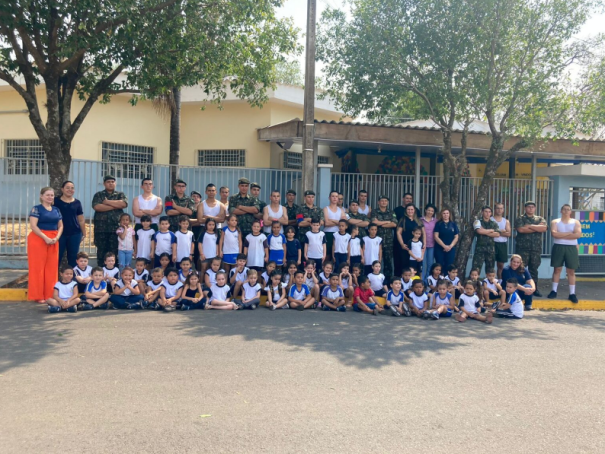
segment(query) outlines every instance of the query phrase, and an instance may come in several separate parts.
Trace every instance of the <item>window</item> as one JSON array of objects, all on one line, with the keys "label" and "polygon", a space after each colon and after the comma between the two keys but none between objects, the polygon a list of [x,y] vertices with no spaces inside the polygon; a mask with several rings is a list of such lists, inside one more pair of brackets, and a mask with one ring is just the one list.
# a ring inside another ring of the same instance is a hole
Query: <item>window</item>
[{"label": "window", "polygon": [[[302,153],[294,152],[287,152],[287,151],[283,153],[283,168],[285,169],[302,170]],[[318,164],[329,164],[329,158],[325,156],[318,156]]]},{"label": "window", "polygon": [[103,175],[111,174],[117,178],[126,178],[139,180],[152,175],[154,149],[150,147],[102,142],[102,147]]},{"label": "window", "polygon": [[246,167],[245,156],[245,150],[198,150],[198,166],[207,167]]},{"label": "window", "polygon": [[35,139],[30,139],[26,140],[5,140],[5,155],[7,159],[7,163],[5,167],[5,174],[20,175],[32,175],[47,174],[45,155],[39,140]]},{"label": "window", "polygon": [[573,210],[586,211],[605,211],[605,189],[599,188],[579,188],[575,187],[570,189],[570,203]]}]

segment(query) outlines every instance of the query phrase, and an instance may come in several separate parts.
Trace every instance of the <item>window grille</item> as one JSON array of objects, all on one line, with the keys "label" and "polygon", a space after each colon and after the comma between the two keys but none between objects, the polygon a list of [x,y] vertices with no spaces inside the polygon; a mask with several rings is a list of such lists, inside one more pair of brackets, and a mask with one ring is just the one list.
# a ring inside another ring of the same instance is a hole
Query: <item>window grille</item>
[{"label": "window grille", "polygon": [[5,174],[16,175],[36,175],[47,174],[45,154],[42,148],[40,141],[36,139],[27,139],[23,140],[5,140],[5,155],[8,159],[5,168]]},{"label": "window grille", "polygon": [[152,175],[152,169],[154,149],[150,147],[122,144],[102,142],[102,150],[103,172],[104,175],[110,174],[117,178],[125,178],[139,180]]},{"label": "window grille", "polygon": [[[285,169],[302,170],[302,153],[294,152],[289,152],[287,151],[283,153],[283,168]],[[318,156],[318,164],[329,164],[329,157],[325,156]]]},{"label": "window grille", "polygon": [[245,156],[245,150],[241,149],[226,149],[224,150],[198,150],[198,166],[205,167],[246,167]]}]

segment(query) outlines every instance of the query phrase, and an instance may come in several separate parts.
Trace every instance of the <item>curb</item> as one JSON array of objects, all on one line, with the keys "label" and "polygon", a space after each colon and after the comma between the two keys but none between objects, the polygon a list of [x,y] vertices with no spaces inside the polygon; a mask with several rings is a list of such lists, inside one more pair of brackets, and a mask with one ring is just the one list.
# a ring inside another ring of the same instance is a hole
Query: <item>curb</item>
[{"label": "curb", "polygon": [[[591,311],[605,311],[605,301],[593,300],[581,300],[576,304],[572,303],[568,300],[548,299],[535,299],[533,303],[533,308],[541,310],[568,310]],[[0,302],[27,302],[27,289],[0,289]],[[376,297],[377,302],[383,306],[385,302],[384,298]],[[261,297],[261,304],[265,304],[266,296]]]}]

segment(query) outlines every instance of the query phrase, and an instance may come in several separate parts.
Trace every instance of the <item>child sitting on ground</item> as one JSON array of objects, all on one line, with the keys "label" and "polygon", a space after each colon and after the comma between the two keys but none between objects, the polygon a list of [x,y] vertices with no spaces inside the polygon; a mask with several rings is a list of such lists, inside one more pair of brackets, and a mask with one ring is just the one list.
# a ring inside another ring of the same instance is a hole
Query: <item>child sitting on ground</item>
[{"label": "child sitting on ground", "polygon": [[109,305],[108,303],[110,295],[107,290],[107,283],[103,278],[104,276],[102,267],[94,267],[91,272],[92,281],[88,283],[85,292],[85,302],[82,303],[82,310],[101,309],[108,309]]},{"label": "child sitting on ground", "polygon": [[367,276],[370,282],[370,287],[373,291],[375,296],[380,297],[384,297],[388,293],[388,289],[385,280],[385,276],[381,272],[381,265],[380,261],[375,260],[372,264],[372,273],[368,274]]},{"label": "child sitting on ground", "polygon": [[456,299],[459,299],[464,292],[464,286],[462,286],[460,280],[457,275],[458,273],[458,268],[453,264],[448,266],[447,272],[447,276],[444,277],[444,279],[451,282],[454,288],[455,294],[454,294]]},{"label": "child sitting on ground", "polygon": [[339,285],[343,290],[347,306],[352,306],[352,301],[354,290],[352,283],[352,279],[351,275],[349,271],[349,262],[345,262],[340,265],[338,272],[339,272]]},{"label": "child sitting on ground", "polygon": [[103,267],[104,277],[107,283],[107,289],[109,293],[113,293],[113,287],[117,281],[120,277],[120,273],[119,268],[115,266],[116,260],[116,255],[112,252],[108,252],[105,256],[105,266]]},{"label": "child sitting on ground", "polygon": [[121,273],[121,279],[117,281],[114,287],[114,291],[109,300],[115,309],[139,310],[143,308],[142,302],[144,301],[144,297],[141,293],[137,283],[134,279],[134,270],[129,266],[125,266]]},{"label": "child sitting on ground", "polygon": [[161,287],[165,277],[162,269],[158,267],[159,268],[154,268],[151,272],[151,280],[147,284],[147,291],[144,296],[144,301],[143,306],[149,309],[154,310],[158,310],[162,308],[160,307],[158,299],[159,301]]},{"label": "child sitting on ground", "polygon": [[[305,273],[297,270],[294,276],[295,284],[291,286],[288,296],[289,308],[301,311],[313,307],[316,301],[308,287],[304,282],[305,280]],[[314,267],[314,263],[309,266]]]},{"label": "child sitting on ground", "polygon": [[486,271],[486,277],[483,282],[483,301],[486,303],[493,302],[493,307],[496,308],[500,302],[500,304],[504,303],[506,298],[506,292],[504,291],[496,278],[496,273],[494,269],[490,269]]},{"label": "child sitting on ground", "polygon": [[391,289],[388,293],[386,298],[385,305],[392,313],[393,316],[401,316],[404,312],[403,306],[404,304],[404,295],[401,290],[402,284],[401,280],[393,277],[391,284]]},{"label": "child sitting on ground", "polygon": [[454,298],[452,294],[448,292],[447,282],[444,280],[439,280],[436,286],[436,292],[432,293],[430,299],[430,308],[429,313],[433,319],[438,319],[441,317],[451,317],[458,310],[455,305]]},{"label": "child sitting on ground", "polygon": [[[460,296],[459,303],[459,307],[460,311],[454,317],[459,322],[464,322],[468,318],[484,322],[489,324],[492,323],[493,316],[491,312],[486,312],[480,301],[479,297],[475,293],[475,286],[469,279],[464,286],[464,294]],[[481,314],[485,312],[485,316]]]},{"label": "child sitting on ground", "polygon": [[200,280],[197,272],[191,272],[186,279],[184,284],[183,293],[181,300],[181,310],[185,311],[197,309],[204,309],[206,302]]},{"label": "child sitting on ground", "polygon": [[193,272],[192,269],[192,262],[190,258],[189,257],[185,257],[181,260],[180,264],[179,277],[180,282],[184,283],[189,275]]},{"label": "child sitting on ground", "polygon": [[492,312],[497,316],[501,318],[522,319],[524,315],[524,304],[517,292],[518,281],[514,278],[511,278],[506,281],[506,302],[499,304]]},{"label": "child sitting on ground", "polygon": [[92,270],[92,267],[88,265],[89,259],[89,255],[85,252],[82,251],[77,253],[76,260],[76,266],[73,270],[78,286],[78,292],[81,293],[85,292],[88,285],[92,280],[91,274]]},{"label": "child sitting on ground", "polygon": [[255,270],[248,270],[247,277],[241,288],[241,296],[239,306],[240,309],[246,309],[255,310],[260,304],[260,300],[261,286],[258,282],[258,272]]},{"label": "child sitting on ground", "polygon": [[402,292],[406,292],[412,288],[413,282],[414,282],[412,278],[413,270],[410,268],[404,268],[402,271],[401,284],[402,282]]},{"label": "child sitting on ground", "polygon": [[72,268],[67,267],[60,270],[60,280],[55,284],[53,292],[53,297],[46,300],[49,313],[55,313],[63,311],[70,312],[77,312],[77,306],[81,301],[78,295],[77,282],[73,280],[74,272]]},{"label": "child sitting on ground", "polygon": [[159,303],[163,310],[169,312],[176,310],[177,306],[180,302],[183,288],[183,284],[180,280],[176,268],[169,268],[166,273],[166,281],[161,284]]},{"label": "child sitting on ground", "polygon": [[407,304],[404,308],[404,315],[408,316],[413,314],[421,318],[429,318],[430,314],[428,313],[429,299],[425,291],[424,283],[420,280],[414,280],[413,283],[412,288],[405,293],[405,300]]},{"label": "child sitting on ground", "polygon": [[134,278],[137,282],[143,295],[146,291],[146,287],[150,277],[149,271],[147,269],[147,260],[143,258],[137,258],[135,263]]},{"label": "child sitting on ground", "polygon": [[281,282],[282,278],[282,274],[278,271],[274,271],[271,276],[271,280],[270,285],[266,289],[268,297],[267,300],[267,307],[271,309],[271,310],[275,310],[280,308],[287,309],[289,308],[288,301],[286,294],[286,284]]},{"label": "child sitting on ground", "polygon": [[234,299],[238,299],[241,289],[243,285],[247,280],[248,272],[251,270],[246,266],[247,260],[247,256],[244,254],[238,254],[236,259],[236,263],[235,267],[231,268],[229,275],[229,284],[232,291],[232,295]]},{"label": "child sitting on ground", "polygon": [[238,310],[238,305],[231,301],[231,291],[230,287],[227,283],[227,278],[225,272],[221,270],[216,275],[216,282],[210,287],[210,291],[208,293],[208,302],[204,308],[208,310],[212,309],[219,310]]},{"label": "child sitting on ground", "polygon": [[329,285],[324,286],[322,293],[322,300],[323,310],[330,311],[330,310],[344,312],[346,311],[344,294],[342,289],[340,286],[340,278],[338,274],[331,274],[329,280]]},{"label": "child sitting on ground", "polygon": [[204,278],[205,288],[209,289],[217,283],[216,276],[219,272],[225,272],[221,267],[221,259],[218,257],[214,257],[210,263],[210,267],[206,270]]},{"label": "child sitting on ground", "polygon": [[313,260],[309,260],[306,265],[304,276],[304,282],[307,287],[311,293],[311,295],[315,301],[319,301],[320,291],[320,282],[317,276],[316,272],[315,263]]},{"label": "child sitting on ground", "polygon": [[383,309],[376,301],[374,298],[374,293],[370,287],[370,282],[366,276],[360,276],[358,279],[359,286],[355,289],[353,309],[357,312],[366,312],[377,316]]},{"label": "child sitting on ground", "polygon": [[444,278],[441,275],[442,266],[438,263],[434,263],[430,269],[429,275],[427,278],[427,285],[429,290],[429,294],[433,293],[434,294],[437,290],[437,283]]}]

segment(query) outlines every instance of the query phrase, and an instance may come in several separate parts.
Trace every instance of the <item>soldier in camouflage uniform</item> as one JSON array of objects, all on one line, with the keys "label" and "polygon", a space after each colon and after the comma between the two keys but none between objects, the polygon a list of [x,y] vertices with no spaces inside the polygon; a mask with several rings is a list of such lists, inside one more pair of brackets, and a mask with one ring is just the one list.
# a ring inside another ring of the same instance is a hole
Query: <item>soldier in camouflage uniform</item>
[{"label": "soldier in camouflage uniform", "polygon": [[259,213],[259,200],[248,194],[250,183],[247,178],[240,178],[238,182],[239,194],[229,197],[229,214],[234,214],[238,216],[238,226],[244,239],[251,231],[252,233],[251,227],[256,215]]},{"label": "soldier in camouflage uniform", "polygon": [[[165,197],[165,211],[169,218],[170,226],[170,231],[175,232],[179,231],[179,219],[181,215],[184,215],[191,219],[193,215],[195,207],[194,201],[188,196],[185,193],[187,186],[186,182],[180,179],[177,179],[174,184],[174,192],[171,194]],[[189,228],[191,231],[191,223]]]},{"label": "soldier in camouflage uniform", "polygon": [[356,199],[349,202],[349,210],[348,214],[349,226],[358,226],[359,236],[360,239],[367,235],[367,231],[366,230],[370,222],[368,217],[364,214],[359,212],[359,203]]},{"label": "soldier in camouflage uniform", "polygon": [[93,220],[94,230],[94,243],[97,249],[97,265],[103,267],[106,253],[113,252],[116,256],[116,267],[118,264],[118,238],[116,231],[119,226],[119,218],[125,212],[122,210],[128,206],[128,200],[124,193],[115,191],[116,184],[114,176],[106,175],[103,179],[105,190],[96,193],[93,198],[92,203],[92,207],[95,212]]},{"label": "soldier in camouflage uniform", "polygon": [[311,220],[314,218],[318,218],[323,226],[324,216],[323,210],[314,205],[315,199],[315,193],[308,189],[304,194],[304,199],[305,203],[299,207],[296,217],[299,226],[298,233],[298,238],[302,246],[307,242],[306,234],[311,230]]},{"label": "soldier in camouflage uniform", "polygon": [[286,199],[287,201],[284,207],[286,210],[288,218],[288,226],[292,226],[295,230],[295,237],[297,237],[298,226],[296,217],[299,207],[298,205],[294,203],[296,198],[296,193],[293,189],[289,189],[286,194]]},{"label": "soldier in camouflage uniform", "polygon": [[517,232],[515,244],[515,252],[522,257],[523,263],[527,267],[536,286],[536,290],[533,295],[539,297],[542,296],[538,290],[538,269],[541,263],[542,241],[542,235],[547,229],[547,225],[546,221],[543,217],[535,215],[536,206],[534,201],[527,201],[525,204],[525,214],[515,220],[515,228]]},{"label": "soldier in camouflage uniform", "polygon": [[499,228],[497,222],[491,219],[492,211],[490,207],[485,206],[482,210],[482,218],[475,221],[473,225],[476,235],[476,241],[475,250],[473,255],[472,268],[481,271],[484,264],[486,273],[490,270],[495,270],[495,245],[494,238],[500,237]]},{"label": "soldier in camouflage uniform", "polygon": [[264,201],[260,200],[260,193],[261,187],[257,182],[252,182],[250,186],[250,192],[251,196],[257,199],[259,203],[259,213],[254,216],[257,219],[261,221],[261,225],[263,225],[263,218],[264,208],[268,205]]},{"label": "soldier in camouflage uniform", "polygon": [[394,233],[397,226],[397,218],[394,212],[388,209],[389,200],[387,196],[383,195],[378,199],[378,208],[372,210],[370,219],[372,224],[376,224],[378,228],[377,236],[381,237],[383,241],[382,245],[383,255],[383,265],[382,272],[388,280],[393,276],[393,255]]}]

